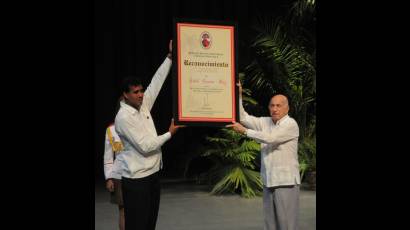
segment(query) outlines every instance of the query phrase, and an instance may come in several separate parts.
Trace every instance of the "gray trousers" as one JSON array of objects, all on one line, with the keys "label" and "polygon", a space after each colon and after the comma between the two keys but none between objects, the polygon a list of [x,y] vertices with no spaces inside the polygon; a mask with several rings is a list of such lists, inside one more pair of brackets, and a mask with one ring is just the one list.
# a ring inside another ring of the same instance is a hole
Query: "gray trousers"
[{"label": "gray trousers", "polygon": [[291,186],[283,186],[268,188],[264,186],[263,191],[263,205],[264,217],[265,225],[264,230],[298,230],[299,200],[299,185],[293,185]]}]

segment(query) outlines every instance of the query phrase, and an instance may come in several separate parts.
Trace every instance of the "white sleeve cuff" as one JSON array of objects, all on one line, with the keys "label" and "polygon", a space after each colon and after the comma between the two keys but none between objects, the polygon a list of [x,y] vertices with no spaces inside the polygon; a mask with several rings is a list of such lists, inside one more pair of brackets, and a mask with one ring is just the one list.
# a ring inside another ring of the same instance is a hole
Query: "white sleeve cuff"
[{"label": "white sleeve cuff", "polygon": [[171,134],[169,131],[167,132],[163,135],[166,142],[167,141],[170,139],[171,139]]},{"label": "white sleeve cuff", "polygon": [[255,136],[256,131],[251,129],[247,129],[246,132],[246,136],[250,138],[256,137]]},{"label": "white sleeve cuff", "polygon": [[165,59],[164,63],[168,64],[166,65],[171,65],[172,63],[172,59],[167,56]]}]

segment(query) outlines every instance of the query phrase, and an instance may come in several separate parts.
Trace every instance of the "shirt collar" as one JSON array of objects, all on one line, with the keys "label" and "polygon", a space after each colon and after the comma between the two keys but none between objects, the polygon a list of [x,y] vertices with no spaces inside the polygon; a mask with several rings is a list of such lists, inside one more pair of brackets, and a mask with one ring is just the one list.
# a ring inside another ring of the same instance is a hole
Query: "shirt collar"
[{"label": "shirt collar", "polygon": [[121,108],[125,109],[127,111],[133,115],[134,115],[140,112],[133,107],[129,105],[123,101],[120,101]]},{"label": "shirt collar", "polygon": [[276,125],[280,125],[283,121],[287,119],[289,116],[287,113],[286,115],[276,122]]}]

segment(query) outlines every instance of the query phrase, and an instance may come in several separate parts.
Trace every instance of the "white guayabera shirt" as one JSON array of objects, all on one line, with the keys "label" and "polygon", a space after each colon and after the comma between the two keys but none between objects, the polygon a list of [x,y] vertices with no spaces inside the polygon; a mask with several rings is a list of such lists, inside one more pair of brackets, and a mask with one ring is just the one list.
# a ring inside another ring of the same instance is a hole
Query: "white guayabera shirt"
[{"label": "white guayabera shirt", "polygon": [[162,86],[170,70],[172,62],[168,57],[155,73],[150,84],[147,88],[144,94],[144,98],[139,111],[124,102],[120,102],[121,107],[115,119],[115,128],[125,148],[116,160],[115,165],[117,165],[122,176],[128,178],[141,178],[146,177],[158,171],[162,168],[162,156],[161,147],[165,142],[171,138],[170,132],[166,132],[165,134],[158,136],[150,112]]},{"label": "white guayabera shirt", "polygon": [[263,184],[267,187],[271,187],[300,184],[300,180],[298,156],[298,146],[299,128],[296,121],[292,118],[286,115],[275,123],[273,122],[271,117],[255,117],[248,114],[244,109],[242,103],[242,99],[240,99],[240,122],[247,128],[246,133],[247,137],[254,139],[261,144],[261,177]]}]

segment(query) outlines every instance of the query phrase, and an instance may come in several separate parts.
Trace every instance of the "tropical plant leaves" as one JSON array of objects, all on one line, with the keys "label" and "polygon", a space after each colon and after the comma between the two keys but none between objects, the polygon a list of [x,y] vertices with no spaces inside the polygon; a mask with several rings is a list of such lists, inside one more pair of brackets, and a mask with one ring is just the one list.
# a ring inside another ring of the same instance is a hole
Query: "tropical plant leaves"
[{"label": "tropical plant leaves", "polygon": [[249,139],[244,136],[229,129],[221,129],[219,133],[214,137],[207,137],[207,140],[211,143],[211,147],[207,150],[206,150],[202,156],[209,157],[215,161],[214,167],[207,174],[216,182],[210,194],[218,194],[239,192],[244,197],[252,197],[260,194],[262,188],[262,184],[259,171],[254,171],[256,168],[255,160],[260,151],[260,145],[254,141]]}]

